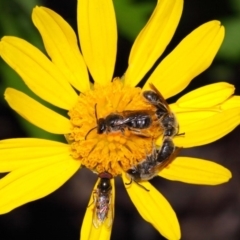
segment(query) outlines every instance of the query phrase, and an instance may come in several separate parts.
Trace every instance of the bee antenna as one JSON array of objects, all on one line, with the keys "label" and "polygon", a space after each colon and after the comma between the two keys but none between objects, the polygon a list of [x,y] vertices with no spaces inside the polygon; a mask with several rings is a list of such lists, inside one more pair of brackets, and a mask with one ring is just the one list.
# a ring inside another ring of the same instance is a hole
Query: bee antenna
[{"label": "bee antenna", "polygon": [[94,107],[95,109],[95,117],[98,123],[97,109],[97,102]]},{"label": "bee antenna", "polygon": [[[98,122],[97,109],[97,102],[94,106],[95,112],[94,110],[96,121],[97,119],[97,124]],[[97,126],[89,130],[85,136],[85,140],[86,140],[88,135],[89,135],[91,131],[97,128]]]},{"label": "bee antenna", "polygon": [[85,136],[85,140],[86,140],[88,135],[89,135],[91,131],[97,128],[98,127],[93,127],[95,128],[90,129]]}]

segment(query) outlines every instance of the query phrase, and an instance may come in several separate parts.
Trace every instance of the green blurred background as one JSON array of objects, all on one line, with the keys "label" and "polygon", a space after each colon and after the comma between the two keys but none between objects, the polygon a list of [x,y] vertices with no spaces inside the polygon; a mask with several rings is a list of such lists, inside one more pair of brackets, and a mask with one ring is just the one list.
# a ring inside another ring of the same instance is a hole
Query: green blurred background
[{"label": "green blurred background", "polygon": [[[183,239],[207,240],[214,239],[223,240],[227,239],[234,240],[240,239],[240,165],[238,159],[240,154],[239,141],[239,127],[234,132],[213,144],[202,147],[185,150],[183,154],[214,160],[230,168],[235,175],[231,183],[213,188],[205,186],[190,186],[179,183],[168,182],[162,179],[153,179],[153,183],[170,201],[177,213],[182,229]],[[90,193],[96,177],[91,173],[84,170],[75,175],[69,182],[48,197],[28,204],[0,217],[0,240],[29,239],[66,239],[71,240],[78,239],[79,229],[85,210]],[[226,36],[223,44],[211,67],[195,79],[184,92],[169,101],[174,101],[182,94],[190,90],[213,82],[226,81],[236,86],[236,94],[240,94],[240,0],[185,0],[184,9],[180,24],[172,41],[167,48],[163,56],[167,55],[186,35],[201,24],[214,19],[220,20],[226,29]],[[76,31],[76,0],[0,0],[0,35],[14,35],[25,39],[44,51],[40,35],[31,22],[31,12],[34,6],[41,5],[51,8],[65,18]],[[150,16],[157,0],[114,0],[119,32],[117,64],[114,76],[122,76],[127,66],[127,60],[133,41]],[[63,141],[63,137],[50,134],[32,125],[13,112],[4,100],[3,93],[7,87],[12,87],[23,91],[40,101],[23,83],[18,75],[1,60],[0,65],[0,119],[1,128],[0,139],[19,137],[34,137],[51,139]],[[117,180],[117,186],[121,190],[117,191],[116,214],[113,230],[112,239],[163,239],[151,226],[143,221],[128,198],[121,183]]]}]

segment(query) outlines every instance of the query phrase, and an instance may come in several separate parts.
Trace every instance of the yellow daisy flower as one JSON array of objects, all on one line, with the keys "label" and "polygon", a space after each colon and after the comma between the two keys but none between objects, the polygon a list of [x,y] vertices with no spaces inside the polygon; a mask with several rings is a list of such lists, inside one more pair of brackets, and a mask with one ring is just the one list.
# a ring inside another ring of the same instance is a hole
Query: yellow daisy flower
[{"label": "yellow daisy flower", "polygon": [[[28,87],[39,97],[55,106],[68,111],[68,117],[59,114],[39,103],[20,91],[10,88],[6,90],[5,97],[9,105],[24,118],[33,124],[51,133],[65,135],[68,143],[63,143],[35,138],[0,140],[1,159],[0,164],[0,172],[9,172],[0,182],[0,214],[6,213],[23,204],[44,197],[57,189],[65,182],[82,166],[89,168],[92,172],[101,173],[106,171],[112,175],[111,184],[110,205],[114,206],[115,191],[113,178],[121,175],[128,194],[142,217],[149,222],[167,239],[181,239],[180,227],[175,213],[166,199],[147,181],[140,182],[142,188],[134,182],[126,186],[129,181],[125,172],[145,158],[147,153],[152,151],[153,143],[162,146],[162,129],[155,125],[146,130],[151,137],[143,138],[129,131],[98,134],[96,127],[100,118],[105,118],[111,113],[140,110],[153,111],[155,108],[142,99],[142,91],[148,89],[151,82],[161,93],[165,99],[175,95],[184,89],[193,78],[209,67],[221,44],[224,36],[224,29],[218,21],[211,21],[202,25],[188,35],[155,69],[142,89],[135,87],[145,75],[163,52],[174,34],[182,12],[183,0],[159,0],[149,21],[137,37],[131,50],[128,67],[122,78],[115,78],[112,82],[117,48],[117,28],[112,0],[80,0],[78,4],[78,28],[82,55],[79,49],[76,36],[71,27],[57,14],[51,10],[43,7],[36,7],[33,11],[32,18],[43,39],[48,56],[24,40],[14,37],[3,37],[0,44],[0,55],[21,77]],[[175,145],[184,148],[203,145],[215,141],[230,132],[240,123],[240,96],[233,96],[234,88],[231,84],[220,82],[197,89],[185,95],[169,106],[178,119],[180,130],[185,135],[173,138]],[[157,175],[169,179],[194,184],[204,184],[213,185],[227,182],[231,177],[231,173],[222,166],[207,160],[185,157],[178,157]],[[98,192],[99,179],[89,201],[81,231],[81,239],[110,239],[112,223],[96,228],[93,223],[93,210],[96,206],[96,199]],[[94,85],[89,81],[88,70],[94,81]]]}]

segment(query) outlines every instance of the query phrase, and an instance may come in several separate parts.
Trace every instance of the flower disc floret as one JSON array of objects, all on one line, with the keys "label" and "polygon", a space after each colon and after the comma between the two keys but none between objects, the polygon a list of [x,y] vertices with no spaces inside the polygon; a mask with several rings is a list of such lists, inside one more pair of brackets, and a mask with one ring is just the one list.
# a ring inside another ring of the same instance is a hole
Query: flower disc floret
[{"label": "flower disc floret", "polygon": [[108,115],[113,113],[122,115],[124,112],[131,111],[147,110],[152,113],[155,113],[155,108],[150,104],[144,100],[140,88],[136,88],[129,86],[124,86],[120,80],[117,78],[106,86],[102,86],[98,84],[94,85],[93,89],[79,95],[78,101],[74,108],[69,111],[70,120],[73,126],[72,131],[67,137],[68,140],[71,144],[72,156],[75,158],[80,160],[84,166],[98,173],[105,171],[107,171],[114,176],[116,176],[127,170],[146,158],[146,155],[152,152],[153,145],[157,138],[162,134],[162,130],[159,125],[159,122],[155,114],[151,115],[153,121],[149,128],[141,130],[145,136],[138,135],[126,127],[122,131],[104,132],[99,134],[97,131],[98,118],[106,118]]}]

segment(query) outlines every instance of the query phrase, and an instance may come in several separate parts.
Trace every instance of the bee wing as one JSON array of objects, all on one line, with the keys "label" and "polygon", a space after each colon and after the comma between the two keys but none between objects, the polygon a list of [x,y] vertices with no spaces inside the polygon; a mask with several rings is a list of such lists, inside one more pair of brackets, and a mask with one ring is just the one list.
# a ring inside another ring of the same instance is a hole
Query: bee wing
[{"label": "bee wing", "polygon": [[98,210],[96,206],[96,203],[93,210],[93,220],[92,221],[95,228],[99,228],[102,224],[103,221],[100,219],[99,220],[98,214]]},{"label": "bee wing", "polygon": [[161,101],[161,105],[166,109],[169,111],[170,111],[169,105],[168,104],[161,93],[160,92],[152,83],[149,83],[150,88],[158,94]]},{"label": "bee wing", "polygon": [[155,111],[149,110],[126,110],[122,112],[123,116],[125,117],[133,115],[135,118],[135,116],[140,114],[141,116],[141,114],[144,115],[144,114],[147,115],[154,115],[155,113]]},{"label": "bee wing", "polygon": [[112,226],[114,215],[114,211],[113,209],[112,198],[110,194],[108,209],[107,215],[105,219],[104,224],[107,228],[110,228]]},{"label": "bee wing", "polygon": [[[95,228],[98,228],[102,226],[103,223],[108,229],[112,224],[113,220],[113,206],[112,204],[111,193],[108,200],[104,198],[100,199],[99,196],[96,198],[93,211],[93,224]],[[109,203],[108,201],[109,199]]]},{"label": "bee wing", "polygon": [[93,211],[93,217],[92,221],[95,228],[99,228],[102,224],[102,220],[99,217],[99,210],[97,206],[98,202],[97,204],[98,200],[98,193],[96,190],[93,194],[93,202],[94,206]]},{"label": "bee wing", "polygon": [[145,119],[150,117],[148,116],[154,116],[155,114],[155,112],[150,110],[135,110],[137,111],[125,110],[127,111],[123,111],[122,114],[123,115],[125,119],[123,121],[122,119],[122,124],[126,124],[137,119],[139,120],[140,119],[144,120]]}]

